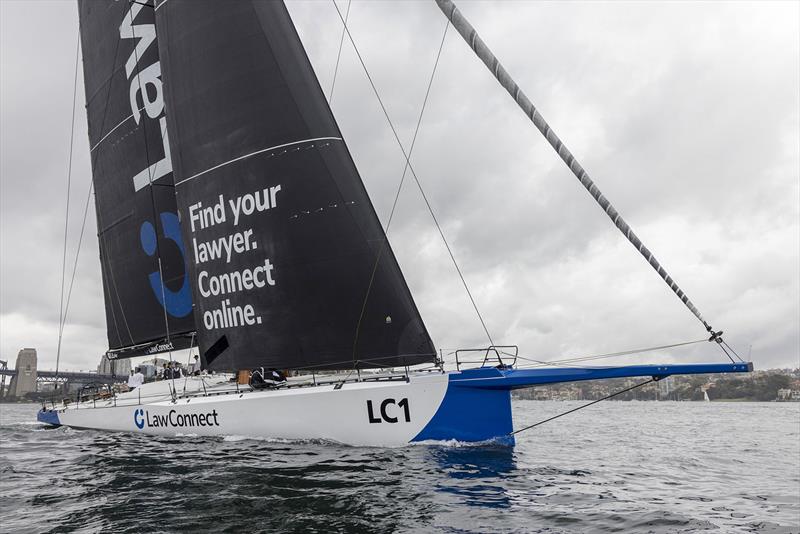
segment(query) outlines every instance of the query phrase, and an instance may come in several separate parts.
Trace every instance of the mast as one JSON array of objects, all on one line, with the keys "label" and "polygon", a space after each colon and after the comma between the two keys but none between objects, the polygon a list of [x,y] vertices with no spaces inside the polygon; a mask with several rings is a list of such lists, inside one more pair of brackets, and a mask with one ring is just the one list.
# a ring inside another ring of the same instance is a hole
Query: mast
[{"label": "mast", "polygon": [[554,149],[570,170],[600,206],[618,229],[639,252],[683,303],[697,318],[711,335],[710,339],[721,343],[721,332],[715,332],[688,297],[634,232],[631,228],[591,179],[588,174],[552,129],[529,99],[504,68],[496,57],[451,0],[436,0],[437,5],[470,47],[517,104]]}]

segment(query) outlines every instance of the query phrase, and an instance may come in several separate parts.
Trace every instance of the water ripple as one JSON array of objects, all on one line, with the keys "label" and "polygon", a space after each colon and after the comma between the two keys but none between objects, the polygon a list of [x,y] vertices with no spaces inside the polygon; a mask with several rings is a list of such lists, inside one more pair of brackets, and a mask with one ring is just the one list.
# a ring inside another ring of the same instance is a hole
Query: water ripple
[{"label": "water ripple", "polygon": [[[48,428],[34,421],[35,406],[0,406],[0,486],[2,490],[0,532],[301,532],[545,532],[719,532],[800,533],[800,443],[797,430],[800,405],[772,404],[628,403],[616,402],[593,408],[521,435],[514,449],[485,444],[477,447],[459,443],[435,443],[396,449],[359,448],[312,441],[256,440],[238,436],[215,439],[188,435],[173,438]],[[572,407],[569,403],[522,401],[514,404],[517,427]]]}]

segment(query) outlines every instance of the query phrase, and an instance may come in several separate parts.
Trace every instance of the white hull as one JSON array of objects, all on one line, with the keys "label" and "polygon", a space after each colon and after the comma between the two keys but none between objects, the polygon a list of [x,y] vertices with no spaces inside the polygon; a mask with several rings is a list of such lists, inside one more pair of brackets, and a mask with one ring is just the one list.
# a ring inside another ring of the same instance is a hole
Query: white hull
[{"label": "white hull", "polygon": [[740,373],[753,371],[750,363],[726,364],[678,364],[613,367],[544,369],[520,369],[489,367],[447,372],[415,372],[406,376],[366,375],[364,380],[341,380],[324,384],[300,384],[293,378],[287,386],[265,390],[238,389],[226,377],[206,376],[152,383],[112,398],[46,408],[39,411],[38,420],[49,424],[94,429],[162,435],[238,436],[295,440],[326,440],[352,445],[375,446],[402,446],[414,441],[451,440],[470,442],[490,441],[513,445],[510,390],[542,384],[628,377],[653,377],[658,379],[677,374]]},{"label": "white hull", "polygon": [[[69,406],[56,411],[59,424],[74,427],[161,435],[240,436],[297,440],[328,440],[345,444],[375,446],[402,446],[413,440],[431,420],[442,402],[448,387],[448,374],[426,373],[406,380],[347,382],[337,389],[335,384],[253,391],[249,389],[236,392],[236,385],[228,382],[206,385],[207,394],[180,397],[173,401],[168,381],[146,384],[138,390],[118,396],[116,400],[98,401]],[[179,390],[203,391],[202,377],[176,380]]]}]

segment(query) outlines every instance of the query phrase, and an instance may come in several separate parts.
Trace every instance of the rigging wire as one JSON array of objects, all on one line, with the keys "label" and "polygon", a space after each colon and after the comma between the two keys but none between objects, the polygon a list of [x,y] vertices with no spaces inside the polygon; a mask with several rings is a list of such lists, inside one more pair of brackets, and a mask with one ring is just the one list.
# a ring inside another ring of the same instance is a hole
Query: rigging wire
[{"label": "rigging wire", "polygon": [[[56,373],[58,373],[59,367],[61,343],[68,316],[81,251],[88,215],[88,210],[94,188],[94,181],[93,176],[89,182],[83,213],[81,227],[67,293],[64,301],[62,318],[60,319],[58,347],[57,352]],[[80,54],[80,34],[78,34],[78,49],[76,53],[76,65],[73,96],[73,133],[74,128],[77,86],[77,73]],[[110,87],[109,89],[104,107],[103,119],[101,124],[105,123],[110,95]],[[120,306],[128,333],[132,337],[124,312]],[[93,156],[92,167],[96,166],[99,150]],[[116,324],[116,314],[111,306],[112,318]],[[65,272],[64,267],[62,277],[62,293],[63,288]],[[111,279],[116,290],[116,285],[112,271]],[[66,223],[65,221],[65,256],[66,254]],[[70,152],[72,153],[73,139],[70,143]],[[69,175],[71,173],[71,164],[72,158],[70,157]],[[98,226],[100,226],[100,215],[98,211]],[[119,46],[118,42],[117,51]]]},{"label": "rigging wire", "polygon": [[[466,19],[451,0],[436,0],[437,5],[468,45],[491,72],[501,86],[505,89],[534,125],[542,134],[582,185],[596,201],[620,231],[646,260],[683,303],[696,317],[711,335],[710,341],[715,341],[722,347],[722,331],[714,331],[685,293],[672,278],[604,195],[600,191],[588,174],[548,124],[538,110],[504,68],[497,58],[479,36],[474,28]],[[723,346],[723,351],[733,360]]]},{"label": "rigging wire", "polygon": [[[91,198],[94,182],[94,176],[92,176],[87,194],[80,234],[76,250],[76,254],[68,292],[65,305],[63,307],[63,313],[59,323],[59,338],[57,354],[56,373],[58,373],[60,356],[60,350],[63,333],[67,320],[72,291],[76,275],[78,262],[82,244],[88,212],[88,208]],[[122,314],[122,318],[125,324],[129,336],[133,342],[133,339],[119,298],[113,271],[109,265],[110,278],[115,290]],[[76,70],[74,83],[73,104],[73,136],[74,134],[74,114],[77,83],[77,64],[79,56],[79,47],[76,53]],[[105,124],[111,92],[109,84],[109,88],[106,97],[101,125]],[[96,213],[98,220],[98,234],[101,257],[103,247],[104,239],[99,228],[101,227],[100,212]],[[111,313],[115,328],[119,333],[119,331],[113,306],[111,306]],[[92,168],[96,166],[99,150],[93,153]],[[101,269],[106,279],[105,267],[101,259]],[[114,55],[116,59],[119,48],[119,42],[118,40]],[[63,297],[63,274],[66,269],[62,269],[62,299]],[[80,46],[80,31],[78,34],[78,46]],[[71,154],[69,172],[71,175]],[[70,145],[72,146],[72,137]],[[72,153],[72,147],[69,152]]]},{"label": "rigging wire", "polygon": [[491,345],[495,344],[466,281],[440,225],[434,211],[409,158],[411,158],[402,143],[369,71],[339,8],[334,1],[334,6],[343,24],[344,30],[350,41],[380,106],[395,139],[406,161],[407,165],[423,199],[456,270],[485,333]]},{"label": "rigging wire", "polygon": [[[84,210],[83,219],[79,238],[76,253],[74,264],[65,306],[63,308],[62,318],[59,322],[59,340],[57,356],[56,373],[58,372],[58,360],[60,352],[61,341],[68,311],[77,270],[77,266],[86,224],[89,203],[91,199],[91,195],[93,188],[93,179],[91,179]],[[76,61],[73,100],[73,136],[74,134],[74,128],[75,102],[77,86],[77,69],[79,54],[79,48],[76,54]],[[103,124],[105,121],[105,115],[108,109],[108,102],[110,94],[110,87],[109,89],[104,110]],[[130,329],[127,325],[127,321],[124,314],[124,310],[120,307],[123,314],[123,319],[128,330],[128,333],[132,340]],[[165,318],[167,337],[169,341],[169,327],[165,308]],[[70,158],[69,175],[71,175],[72,147],[72,137],[70,145]],[[63,289],[65,268],[62,268],[62,303],[63,301]],[[161,279],[162,285],[162,299],[164,299],[164,293],[163,275]],[[66,228],[65,231],[65,243],[64,262],[66,255]],[[161,266],[159,257],[159,273],[161,276]],[[172,353],[170,349],[169,354],[171,363],[172,361]],[[95,154],[95,161],[99,153],[99,149]],[[113,280],[113,271],[112,273],[112,280],[116,289],[116,284]],[[148,165],[149,163],[149,156],[146,155]],[[163,131],[162,133],[162,143],[163,141]],[[137,72],[137,81],[139,76]],[[174,378],[173,380],[173,388],[174,386]],[[132,19],[130,24],[133,24]],[[133,54],[136,54],[135,49]],[[138,56],[137,61],[138,64]]]},{"label": "rigging wire", "polygon": [[[331,103],[337,77],[343,45],[345,36],[345,32],[344,27],[341,34],[341,36],[335,66],[329,97],[329,103]],[[349,15],[351,4],[351,0],[348,0],[346,12],[344,19],[344,24],[346,25]],[[336,0],[332,0],[335,4]]]},{"label": "rigging wire", "polygon": [[[187,372],[184,377],[184,381],[182,394],[185,394],[189,376],[188,371],[192,362],[192,354],[194,347],[195,340],[196,336],[196,332],[192,332],[192,334],[188,351],[186,368]],[[199,346],[198,348],[198,357],[199,355]]]},{"label": "rigging wire", "polygon": [[[72,292],[76,275],[81,247],[83,239],[90,201],[93,188],[93,182],[90,181],[90,183],[84,208],[83,218],[72,271],[64,312],[64,325],[67,319]],[[60,334],[60,336],[63,331],[63,324]]]},{"label": "rigging wire", "polygon": [[384,232],[387,236],[386,240],[388,243],[388,233],[394,216],[401,192],[410,164],[410,158],[414,149],[424,113],[426,108],[435,74],[438,66],[450,23],[448,21],[445,26],[442,37],[431,74],[416,125],[406,160],[405,160],[403,172],[401,176],[386,225]]},{"label": "rigging wire", "polygon": [[721,344],[728,348],[737,358],[740,362],[745,363],[745,360],[741,358],[741,356],[726,342],[720,338]]},{"label": "rigging wire", "polygon": [[69,150],[67,180],[66,203],[63,248],[60,299],[60,308],[57,349],[56,370],[55,368],[56,377],[58,377],[59,366],[60,362],[60,353],[62,341],[65,318],[64,303],[64,291],[66,272],[66,263],[70,201],[71,179],[74,141],[75,116],[77,93],[78,70],[80,50],[80,33],[78,33],[76,46],[73,89],[72,102],[72,109]]},{"label": "rigging wire", "polygon": [[562,413],[556,415],[533,424],[511,432],[506,435],[509,436],[513,436],[527,430],[534,428],[543,424],[588,407],[598,403],[612,398],[651,383],[656,382],[661,379],[654,377],[650,379],[601,398]]},{"label": "rigging wire", "polygon": [[[610,353],[568,358],[548,361],[543,361],[521,356],[517,356],[518,359],[535,363],[538,365],[526,366],[526,368],[530,368],[557,365],[562,365],[600,359],[650,352],[672,348],[707,342],[707,339],[703,339],[638,349],[634,349]],[[503,355],[514,356],[504,351],[500,351]]]},{"label": "rigging wire", "polygon": [[[716,337],[712,336],[708,341],[717,341],[718,345],[725,355],[729,358],[732,363],[737,363],[731,355],[731,352],[736,355],[740,362],[744,362],[743,361],[740,356],[720,337]],[[730,353],[728,349],[730,349]]]},{"label": "rigging wire", "polygon": [[[83,212],[82,222],[70,279],[69,287],[64,301],[62,318],[60,319],[59,332],[59,339],[57,353],[56,372],[57,374],[59,369],[60,351],[63,333],[68,317],[73,289],[77,271],[88,214],[88,210],[91,200],[94,184],[93,179],[90,179]],[[74,129],[74,113],[77,83],[77,66],[79,55],[76,58],[76,71],[74,83],[73,108],[73,131]],[[94,155],[93,167],[96,162],[97,155]],[[65,229],[65,253],[66,251],[66,227]],[[64,281],[62,277],[62,292]],[[108,98],[105,110],[107,111]],[[104,116],[103,122],[105,122],[105,111]],[[80,34],[79,36],[79,45],[80,43]],[[62,276],[65,276],[65,270]],[[115,325],[116,320],[114,315]],[[65,228],[67,224],[65,221]]]},{"label": "rigging wire", "polygon": [[360,314],[357,324],[353,346],[353,358],[355,359],[360,327],[366,310],[368,299],[370,295],[379,264],[385,251],[389,247],[388,235],[396,210],[409,167],[409,160],[414,149],[424,113],[426,108],[435,74],[438,67],[450,23],[448,21],[445,26],[432,71],[428,83],[425,94],[416,125],[402,174],[396,190],[389,216],[384,231],[384,239],[379,249],[372,271]]}]

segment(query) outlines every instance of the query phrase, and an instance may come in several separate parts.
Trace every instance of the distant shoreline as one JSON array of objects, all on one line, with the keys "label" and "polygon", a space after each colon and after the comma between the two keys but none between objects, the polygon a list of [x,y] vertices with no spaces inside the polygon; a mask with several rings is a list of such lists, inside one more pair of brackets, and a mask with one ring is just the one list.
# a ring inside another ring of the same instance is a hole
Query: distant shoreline
[{"label": "distant shoreline", "polygon": [[[610,402],[642,402],[655,403],[660,402],[683,403],[695,403],[699,404],[708,403],[741,403],[745,402],[771,404],[800,404],[800,400],[785,401],[781,400],[762,400],[747,398],[736,398],[734,399],[711,399],[710,401],[698,400],[692,400],[688,399],[684,400],[665,399],[661,400],[653,399],[624,399],[620,400],[616,399],[606,399]],[[521,401],[542,402],[591,402],[598,399],[536,399],[519,397],[513,396],[513,400]]]}]

